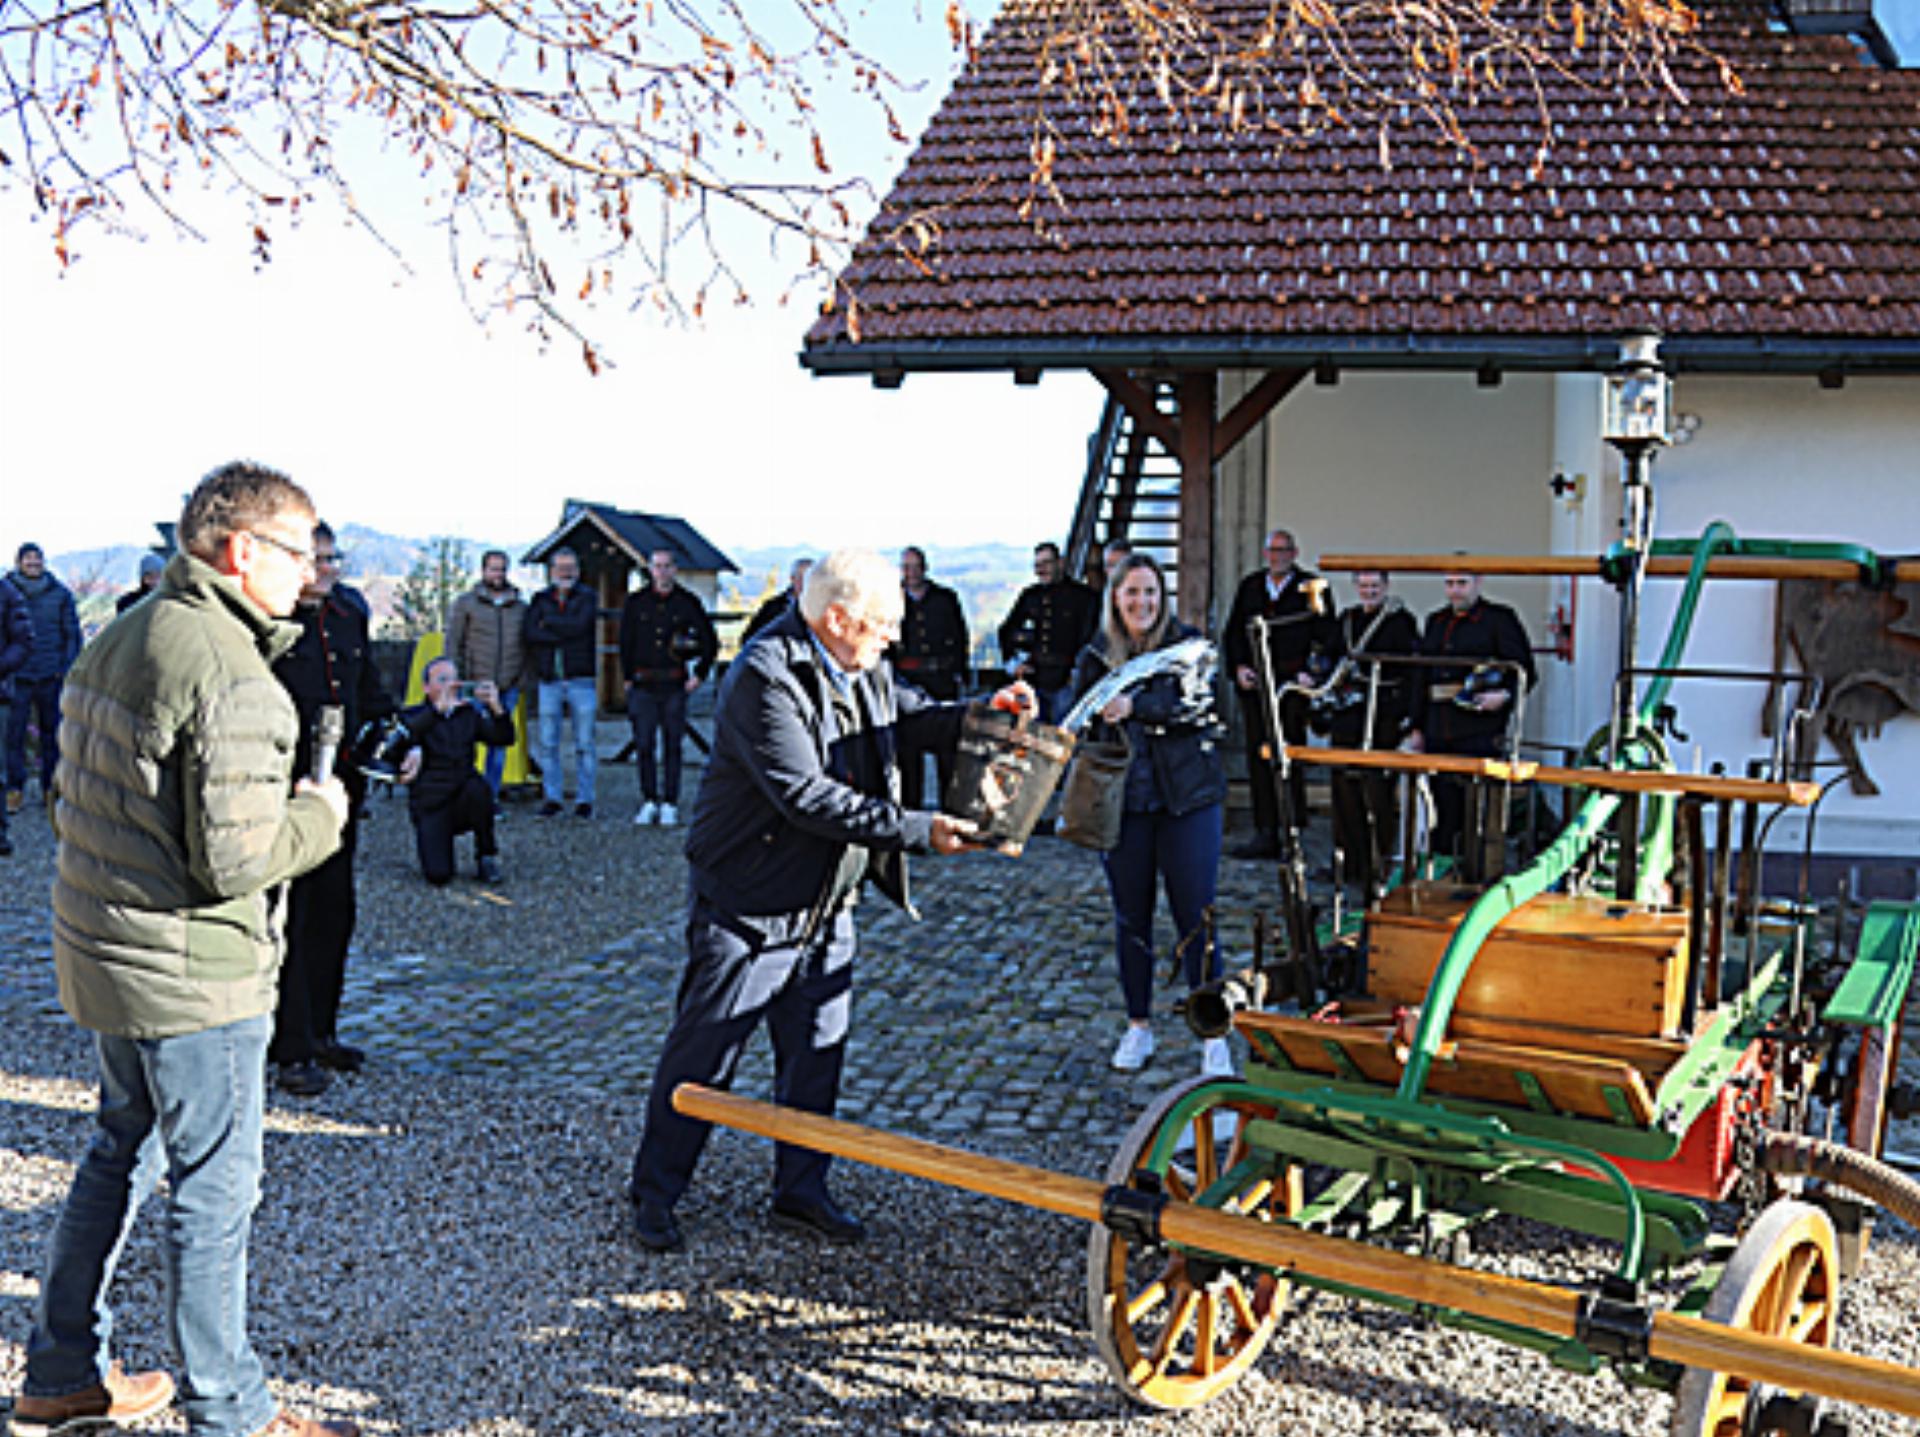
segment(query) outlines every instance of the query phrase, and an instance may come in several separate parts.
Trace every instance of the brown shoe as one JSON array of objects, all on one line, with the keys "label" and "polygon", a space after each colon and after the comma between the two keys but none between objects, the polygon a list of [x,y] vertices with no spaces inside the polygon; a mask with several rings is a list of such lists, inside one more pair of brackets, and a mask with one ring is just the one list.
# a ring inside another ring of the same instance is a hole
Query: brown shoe
[{"label": "brown shoe", "polygon": [[9,814],[17,814],[22,811],[24,803],[24,792],[19,789],[9,789],[6,794],[6,804]]},{"label": "brown shoe", "polygon": [[164,1410],[172,1400],[176,1389],[172,1378],[162,1370],[127,1375],[116,1362],[110,1369],[104,1382],[71,1394],[55,1397],[20,1396],[15,1400],[10,1427],[13,1437],[67,1437],[137,1422]]},{"label": "brown shoe", "polygon": [[361,1430],[357,1424],[347,1421],[323,1421],[302,1417],[283,1409],[268,1425],[256,1433],[254,1437],[360,1437]]}]

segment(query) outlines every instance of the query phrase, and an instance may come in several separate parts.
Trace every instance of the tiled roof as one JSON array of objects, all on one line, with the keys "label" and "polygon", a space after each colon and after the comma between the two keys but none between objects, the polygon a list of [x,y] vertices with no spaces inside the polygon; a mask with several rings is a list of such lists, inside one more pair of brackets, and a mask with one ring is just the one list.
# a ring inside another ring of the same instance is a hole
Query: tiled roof
[{"label": "tiled roof", "polygon": [[[803,361],[818,371],[1040,365],[1308,362],[1573,366],[1610,363],[1621,331],[1650,326],[1666,334],[1665,355],[1697,368],[1920,368],[1920,73],[1878,68],[1839,37],[1801,38],[1771,31],[1758,0],[1707,0],[1706,46],[1732,63],[1746,89],[1732,95],[1705,62],[1676,67],[1690,104],[1546,81],[1557,134],[1541,174],[1532,174],[1541,131],[1529,98],[1511,89],[1460,112],[1479,164],[1421,119],[1393,130],[1392,167],[1382,167],[1377,131],[1331,132],[1289,148],[1215,127],[1174,137],[1165,114],[1136,113],[1136,134],[1122,147],[1083,137],[1063,146],[1055,174],[1066,208],[1041,204],[1037,226],[1016,213],[1028,193],[1037,36],[1052,0],[1012,0],[945,101],[843,276],[860,301],[858,343],[850,337],[844,305],[812,327]],[[934,214],[939,234],[927,275],[876,238],[917,210]],[[1215,0],[1215,10],[1266,13],[1268,0]]]}]

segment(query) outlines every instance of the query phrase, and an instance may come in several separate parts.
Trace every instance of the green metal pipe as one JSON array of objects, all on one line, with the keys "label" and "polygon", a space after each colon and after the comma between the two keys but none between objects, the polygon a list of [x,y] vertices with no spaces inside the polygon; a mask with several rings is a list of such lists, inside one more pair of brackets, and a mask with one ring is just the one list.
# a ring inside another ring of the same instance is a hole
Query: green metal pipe
[{"label": "green metal pipe", "polygon": [[[1492,885],[1463,916],[1436,969],[1416,1029],[1407,1066],[1397,1096],[1408,1102],[1419,1102],[1467,974],[1484,941],[1508,915],[1564,878],[1603,830],[1619,805],[1617,795],[1594,793],[1584,801],[1560,835],[1527,868]],[[1715,520],[1697,541],[1688,541],[1693,559],[1658,667],[1676,668],[1695,617],[1710,558],[1736,540],[1730,525]],[[1672,676],[1664,673],[1655,676],[1637,710],[1638,727],[1651,729],[1651,718],[1671,690]]]}]

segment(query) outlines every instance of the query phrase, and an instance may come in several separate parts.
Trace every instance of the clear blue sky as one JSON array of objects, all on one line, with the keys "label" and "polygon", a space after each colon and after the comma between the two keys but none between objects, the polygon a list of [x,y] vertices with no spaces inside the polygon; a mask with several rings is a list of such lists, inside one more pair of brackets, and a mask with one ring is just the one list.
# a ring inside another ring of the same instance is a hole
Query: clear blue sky
[{"label": "clear blue sky", "polygon": [[[205,244],[156,230],[143,239],[87,238],[79,261],[62,274],[20,188],[0,190],[1,386],[6,416],[0,558],[29,537],[53,551],[150,540],[152,521],[174,516],[182,494],[212,464],[242,454],[287,468],[311,488],[328,518],[400,532],[519,540],[547,532],[568,496],[684,515],[725,548],[787,543],[954,544],[994,539],[1029,543],[1066,525],[1100,396],[1084,376],[1055,376],[1036,389],[1016,389],[1006,375],[917,377],[890,394],[853,379],[811,381],[795,362],[812,297],[732,311],[693,328],[602,309],[590,321],[617,366],[594,380],[569,341],[544,354],[512,315],[478,326],[459,302],[438,240],[409,243],[405,268],[335,215],[318,214],[276,242],[274,262],[258,272],[245,249],[238,210],[203,205],[198,214],[233,231]],[[954,62],[939,23],[944,6],[876,5],[877,47],[925,84],[905,120],[915,134],[946,86]],[[904,149],[839,140],[837,157],[885,184],[906,158]]]}]

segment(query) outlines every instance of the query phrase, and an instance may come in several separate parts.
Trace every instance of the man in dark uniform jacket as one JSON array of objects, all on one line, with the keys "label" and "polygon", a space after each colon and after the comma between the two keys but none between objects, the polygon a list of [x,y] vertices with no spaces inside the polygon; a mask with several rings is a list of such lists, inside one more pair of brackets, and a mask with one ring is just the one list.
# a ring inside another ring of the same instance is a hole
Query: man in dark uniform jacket
[{"label": "man in dark uniform jacket", "polygon": [[1071,680],[1074,661],[1099,622],[1101,598],[1093,590],[1067,576],[1058,545],[1043,541],[1034,550],[1035,583],[1023,589],[998,631],[999,648],[1014,677],[1029,681],[1039,694],[1041,720],[1054,724],[1064,716],[1071,699]]},{"label": "man in dark uniform jacket", "polygon": [[[1413,618],[1396,599],[1389,599],[1387,575],[1378,571],[1358,571],[1353,580],[1359,603],[1341,612],[1333,631],[1330,656],[1337,662],[1353,659],[1342,684],[1328,696],[1334,703],[1328,734],[1334,747],[1397,750],[1406,730],[1411,688],[1417,677],[1411,667],[1383,664],[1376,666],[1363,662],[1366,656],[1412,655],[1419,650],[1419,633]],[[1391,859],[1398,822],[1397,779],[1393,774],[1367,769],[1336,769],[1331,772],[1335,839],[1343,859],[1343,877],[1369,895]],[[1369,692],[1373,703],[1373,725],[1367,730]]]},{"label": "man in dark uniform jacket", "polygon": [[[317,1096],[331,1084],[330,1071],[357,1071],[365,1060],[362,1050],[339,1042],[336,1030],[347,955],[356,920],[355,862],[359,815],[365,799],[365,778],[346,762],[336,766],[348,795],[348,814],[336,853],[324,863],[292,882],[287,893],[287,947],[279,974],[274,1036],[269,1050],[279,1088],[295,1096]],[[342,709],[342,752],[366,721],[386,718],[396,710],[373,662],[365,602],[338,577],[342,563],[333,529],[323,522],[313,529],[314,570],[291,617],[300,626],[300,638],[272,667],[294,703],[301,728],[296,769],[304,772],[310,762],[315,725],[321,708],[334,705]]]},{"label": "man in dark uniform jacket", "polygon": [[[702,603],[690,590],[677,584],[677,563],[671,550],[658,549],[649,558],[649,582],[626,599],[620,619],[619,647],[629,715],[638,762],[642,802],[633,822],[676,826],[689,697],[712,673],[718,650],[714,627]],[[656,757],[656,736],[664,750],[664,764]]]},{"label": "man in dark uniform jacket", "polygon": [[413,742],[399,773],[409,790],[410,815],[415,826],[417,851],[424,878],[435,887],[449,883],[455,871],[454,838],[466,832],[475,835],[476,874],[483,882],[496,883],[502,879],[495,838],[493,792],[475,766],[476,744],[507,746],[513,741],[513,722],[494,683],[483,681],[473,685],[472,702],[461,701],[458,666],[444,656],[430,661],[424,673],[425,702],[402,711],[401,720]]},{"label": "man in dark uniform jacket", "polygon": [[[1537,679],[1531,644],[1517,614],[1511,607],[1482,598],[1479,575],[1447,574],[1442,582],[1449,603],[1427,616],[1419,652],[1430,657],[1459,657],[1463,663],[1424,669],[1411,697],[1408,747],[1416,752],[1504,758],[1514,687],[1511,669],[1488,670],[1480,691],[1462,691],[1480,661],[1499,660],[1519,664],[1529,689]],[[1436,775],[1433,784],[1437,819],[1430,846],[1437,855],[1456,853],[1465,817],[1466,780]]]},{"label": "man in dark uniform jacket", "polygon": [[[882,655],[898,630],[902,594],[888,564],[874,553],[842,549],[813,566],[800,609],[775,622],[732,664],[718,694],[712,761],[697,796],[686,848],[689,869],[688,956],[673,1024],[655,1068],[629,1190],[636,1237],[648,1250],[667,1251],[682,1245],[673,1209],[691,1180],[711,1127],[674,1111],[671,1094],[683,1082],[728,1087],[747,1041],[764,1018],[773,1037],[775,1101],[809,1112],[833,1113],[851,1016],[855,898],[867,883],[910,912],[905,854],[961,851],[972,825],[945,815],[906,810],[897,802],[896,744],[900,736],[922,729],[957,731],[963,710],[896,682]],[[838,1243],[859,1241],[865,1229],[828,1194],[826,1155],[782,1144],[776,1151],[772,1219],[779,1225]],[[1031,704],[1025,685],[1006,691],[1008,702]]]},{"label": "man in dark uniform jacket", "polygon": [[[926,553],[915,545],[902,551],[901,567],[904,610],[900,635],[886,655],[896,675],[936,699],[950,702],[959,698],[968,673],[970,644],[968,628],[959,596],[951,589],[928,579]],[[925,751],[901,744],[901,770],[903,805],[914,810],[924,806]],[[933,750],[939,787],[935,798],[944,795],[951,779],[955,752],[953,744],[942,744]]]},{"label": "man in dark uniform jacket", "polygon": [[742,647],[764,629],[797,607],[807,571],[812,565],[812,559],[803,557],[795,560],[791,566],[789,585],[787,589],[772,595],[760,604],[744,628],[740,640]]},{"label": "man in dark uniform jacket", "polygon": [[[1266,704],[1259,688],[1249,625],[1256,616],[1268,620],[1273,679],[1278,684],[1307,680],[1310,657],[1324,650],[1330,637],[1331,609],[1323,579],[1296,564],[1298,548],[1291,532],[1277,529],[1268,535],[1264,549],[1265,567],[1246,576],[1237,587],[1223,636],[1225,656],[1240,698],[1247,744],[1247,760],[1256,831],[1253,840],[1233,851],[1238,858],[1277,857],[1279,820],[1274,761],[1266,753],[1273,741],[1267,731]],[[1308,711],[1305,699],[1290,694],[1280,704],[1284,743],[1305,743]],[[1296,764],[1289,772],[1289,793],[1296,821],[1304,822],[1308,814],[1303,769]]]}]

